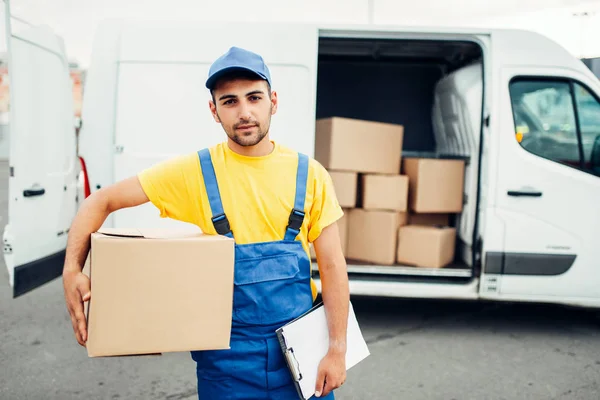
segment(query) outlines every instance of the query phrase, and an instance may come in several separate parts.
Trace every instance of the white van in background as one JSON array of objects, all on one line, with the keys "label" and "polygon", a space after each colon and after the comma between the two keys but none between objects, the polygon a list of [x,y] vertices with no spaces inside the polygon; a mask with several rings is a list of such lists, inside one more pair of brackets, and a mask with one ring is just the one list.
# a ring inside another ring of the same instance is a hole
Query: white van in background
[{"label": "white van in background", "polygon": [[[270,67],[281,106],[272,121],[271,138],[313,157],[316,119],[335,116],[404,124],[404,154],[436,153],[467,158],[463,212],[455,220],[458,245],[455,262],[447,268],[435,269],[401,266],[347,265],[352,295],[549,302],[595,307],[600,304],[600,82],[583,63],[543,36],[525,31],[503,30],[396,27],[239,24],[226,27],[180,22],[170,24],[107,22],[98,30],[86,82],[79,146],[87,194],[132,175],[161,160],[212,145],[225,139],[223,131],[212,119],[207,104],[210,95],[203,85],[211,62],[234,44],[261,53]],[[76,178],[77,160],[68,92],[68,67],[61,40],[43,27],[10,36],[10,70],[13,98],[9,224],[4,237],[6,261],[16,296],[60,275],[69,224],[76,210]],[[152,204],[116,212],[105,224],[115,227],[174,226],[198,229],[172,220],[161,220]],[[65,96],[47,97],[47,88],[55,89],[64,87]]]}]

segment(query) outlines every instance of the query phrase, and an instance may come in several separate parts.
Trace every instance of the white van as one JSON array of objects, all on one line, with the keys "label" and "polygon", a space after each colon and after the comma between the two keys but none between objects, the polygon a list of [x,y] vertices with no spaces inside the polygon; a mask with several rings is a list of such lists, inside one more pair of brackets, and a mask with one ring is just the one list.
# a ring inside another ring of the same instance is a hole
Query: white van
[{"label": "white van", "polygon": [[[600,304],[600,82],[585,65],[549,39],[530,32],[510,30],[344,26],[237,24],[225,27],[200,23],[151,24],[111,22],[103,24],[97,34],[85,87],[79,149],[88,193],[130,176],[160,160],[224,141],[224,132],[210,117],[204,83],[210,63],[233,44],[261,53],[271,68],[274,88],[279,93],[280,107],[272,122],[272,138],[303,153],[314,155],[315,118],[338,116],[395,123],[405,126],[404,155],[436,152],[467,158],[463,212],[456,219],[458,242],[455,262],[445,269],[348,264],[351,294],[355,295],[549,302],[594,307]],[[76,210],[77,167],[66,59],[61,40],[42,27],[12,35],[10,50],[11,85],[13,92],[9,221],[4,237],[5,257],[16,296],[60,275],[69,224]],[[105,224],[116,227],[184,225],[174,221],[161,219],[152,205],[116,212]]]}]

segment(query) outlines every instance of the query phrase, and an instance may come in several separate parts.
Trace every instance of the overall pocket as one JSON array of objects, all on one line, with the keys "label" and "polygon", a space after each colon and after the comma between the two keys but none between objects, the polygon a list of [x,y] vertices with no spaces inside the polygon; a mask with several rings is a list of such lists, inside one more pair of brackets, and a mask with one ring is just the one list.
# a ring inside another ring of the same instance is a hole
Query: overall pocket
[{"label": "overall pocket", "polygon": [[237,260],[235,265],[234,314],[234,320],[241,323],[253,325],[271,325],[283,322],[297,316],[304,311],[303,295],[306,289],[302,287],[297,254],[292,253],[282,254]]}]

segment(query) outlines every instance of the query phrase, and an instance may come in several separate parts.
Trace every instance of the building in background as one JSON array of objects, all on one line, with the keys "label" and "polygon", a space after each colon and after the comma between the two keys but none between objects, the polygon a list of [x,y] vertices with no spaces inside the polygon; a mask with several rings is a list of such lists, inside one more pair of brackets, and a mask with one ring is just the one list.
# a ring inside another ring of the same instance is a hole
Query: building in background
[{"label": "building in background", "polygon": [[595,75],[600,79],[600,57],[596,58],[591,58],[583,59],[584,64],[588,66]]},{"label": "building in background", "polygon": [[72,82],[73,87],[73,91],[74,113],[75,117],[80,118],[81,116],[82,105],[83,97],[83,90],[86,72],[83,68],[82,70],[77,63],[70,63],[70,74]]}]

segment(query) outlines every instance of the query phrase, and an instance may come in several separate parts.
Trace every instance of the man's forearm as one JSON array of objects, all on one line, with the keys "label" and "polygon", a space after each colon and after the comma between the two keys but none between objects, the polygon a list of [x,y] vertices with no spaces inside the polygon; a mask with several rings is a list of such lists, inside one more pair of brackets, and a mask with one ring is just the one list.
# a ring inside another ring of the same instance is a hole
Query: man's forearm
[{"label": "man's forearm", "polygon": [[84,201],[72,223],[69,233],[64,268],[64,272],[80,272],[85,262],[90,246],[90,235],[101,227],[109,214],[107,203],[101,193],[96,193]]},{"label": "man's forearm", "polygon": [[80,272],[85,262],[90,246],[90,235],[98,230],[102,225],[108,216],[113,212],[123,208],[137,206],[145,203],[149,201],[136,175],[97,191],[85,200],[73,221],[69,234],[65,261],[64,272]]},{"label": "man's forearm", "polygon": [[349,293],[348,280],[345,261],[332,262],[328,265],[319,266],[320,274],[322,285],[322,296],[327,318],[329,330],[329,351],[346,353],[346,347],[347,326],[349,303]]}]

